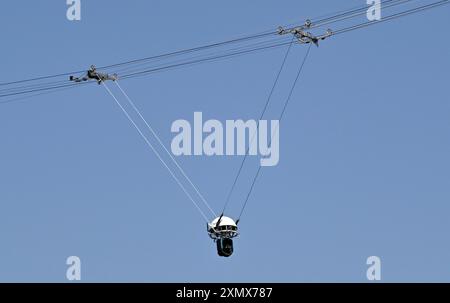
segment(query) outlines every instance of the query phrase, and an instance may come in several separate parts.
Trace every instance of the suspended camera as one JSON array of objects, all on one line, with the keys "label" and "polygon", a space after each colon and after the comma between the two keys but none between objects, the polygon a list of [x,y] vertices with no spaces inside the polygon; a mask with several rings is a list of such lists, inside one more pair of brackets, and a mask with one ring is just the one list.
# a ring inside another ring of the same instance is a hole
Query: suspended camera
[{"label": "suspended camera", "polygon": [[232,219],[228,217],[222,215],[215,219],[210,223],[207,224],[207,230],[210,237],[216,242],[218,255],[224,257],[230,257],[233,253],[234,250],[232,237],[233,238],[238,236],[238,230],[237,223]]}]

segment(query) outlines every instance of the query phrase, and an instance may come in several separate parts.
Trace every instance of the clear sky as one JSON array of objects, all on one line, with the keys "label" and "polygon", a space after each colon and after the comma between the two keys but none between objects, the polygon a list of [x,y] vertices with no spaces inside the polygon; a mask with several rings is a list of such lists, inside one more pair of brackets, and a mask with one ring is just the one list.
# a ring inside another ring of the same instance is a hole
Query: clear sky
[{"label": "clear sky", "polygon": [[[280,128],[280,161],[278,166],[263,168],[239,227],[241,235],[235,242],[235,254],[230,258],[218,258],[213,241],[208,238],[204,221],[101,86],[93,85],[0,105],[0,281],[66,281],[66,257],[74,255],[82,259],[82,281],[199,282],[301,282],[366,281],[366,258],[373,255],[381,257],[383,281],[450,281],[449,205],[450,197],[450,108],[448,88],[450,43],[447,32],[450,24],[448,5],[437,9],[330,38],[318,48],[313,48]],[[364,0],[196,1],[82,1],[82,21],[67,21],[65,1],[2,1],[0,9],[1,44],[0,53],[0,82],[88,68],[92,64],[103,65],[221,41],[274,29],[279,25],[302,20],[365,4]],[[172,139],[171,124],[176,119],[192,120],[194,111],[202,111],[205,119],[258,119],[286,49],[278,49],[161,73],[120,82],[168,147]],[[179,162],[215,210],[220,212],[242,157],[180,157]],[[265,118],[276,119],[307,46],[295,46]],[[250,157],[231,201],[228,216],[237,216],[258,164],[256,157]]]}]

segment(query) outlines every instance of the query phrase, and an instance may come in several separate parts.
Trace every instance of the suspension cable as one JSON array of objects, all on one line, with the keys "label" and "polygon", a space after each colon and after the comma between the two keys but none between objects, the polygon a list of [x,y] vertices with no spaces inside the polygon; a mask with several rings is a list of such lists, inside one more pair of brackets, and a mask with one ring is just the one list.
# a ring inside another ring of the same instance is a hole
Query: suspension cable
[{"label": "suspension cable", "polygon": [[113,81],[128,101],[134,110],[145,124],[152,134],[157,140],[160,145],[165,151],[169,156],[172,161],[180,171],[185,178],[190,184],[201,199],[210,211],[214,217],[218,217],[217,216],[209,204],[204,197],[190,179],[187,175],[184,170],[175,159],[163,143],[160,138],[155,131],[147,121],[126,92],[122,88],[119,84],[117,79],[116,81]]},{"label": "suspension cable", "polygon": [[[284,56],[282,63],[276,77],[266,101],[257,124],[257,130],[259,127],[260,120],[262,120],[264,116],[276,87],[279,80],[281,74],[283,70],[294,41],[295,37],[293,37]],[[252,145],[256,133],[255,131],[252,135],[250,142],[243,159],[241,163],[235,178],[229,191],[227,195],[226,201],[222,211],[223,215],[230,201],[231,196],[234,190],[241,173],[244,165],[249,153],[250,146]]]},{"label": "suspension cable", "polygon": [[[288,96],[284,104],[283,108],[279,117],[279,122],[277,127],[279,127],[279,123],[281,123],[281,121],[285,113],[292,96],[297,83],[299,79],[305,65],[305,64],[310,52],[312,44],[310,44],[304,57],[298,71]],[[236,221],[236,225],[240,220],[242,215],[248,203],[250,197],[261,171],[261,165],[259,165],[258,169],[252,181],[251,186],[244,201],[243,207],[242,207],[238,217]],[[271,146],[274,132],[275,134],[278,130],[279,129],[275,129],[275,131],[271,131],[272,135],[271,134],[270,139],[269,146]]]},{"label": "suspension cable", "polygon": [[105,88],[109,94],[120,108],[127,118],[135,128],[160,161],[168,171],[173,178],[196,208],[208,224],[209,221],[207,217],[196,202],[173,172],[169,167],[155,148],[141,130],[126,110],[104,82],[105,81],[101,81],[101,83]]},{"label": "suspension cable", "polygon": [[[343,16],[339,18],[335,18],[328,21],[315,23],[312,24],[311,28],[315,28],[322,27],[325,25],[331,24],[342,21],[350,19],[358,16],[365,15],[367,12],[367,7],[363,7],[365,8],[361,11],[355,11],[354,13],[350,14],[343,15]],[[393,1],[386,1],[376,6],[377,8],[381,9],[381,8],[385,9],[403,4],[405,4],[415,0],[396,0],[395,2],[391,3]]]}]

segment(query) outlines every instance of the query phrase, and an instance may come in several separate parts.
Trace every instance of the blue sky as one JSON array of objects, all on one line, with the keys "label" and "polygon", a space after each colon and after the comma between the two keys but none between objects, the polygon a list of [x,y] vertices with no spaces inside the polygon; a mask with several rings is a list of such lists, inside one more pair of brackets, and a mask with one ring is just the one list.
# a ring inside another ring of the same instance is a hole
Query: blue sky
[{"label": "blue sky", "polygon": [[[318,48],[313,48],[280,129],[280,162],[278,166],[264,168],[239,227],[241,235],[235,242],[235,254],[227,259],[218,257],[203,220],[101,86],[93,85],[0,105],[0,281],[65,281],[66,257],[76,255],[82,259],[82,281],[197,282],[366,282],[366,258],[375,254],[382,259],[382,281],[450,281],[449,253],[450,147],[450,108],[448,92],[450,42],[444,31],[449,28],[449,6],[330,38]],[[2,35],[0,82],[87,68],[92,64],[103,65],[221,41],[276,28],[281,25],[365,4],[363,0],[267,1],[86,1],[82,2],[82,21],[67,21],[65,1],[2,1],[0,17]],[[285,49],[279,49],[160,73],[120,82],[168,147],[173,136],[169,127],[175,119],[192,120],[194,111],[202,111],[205,119],[257,119],[279,68]],[[215,210],[219,213],[242,157],[180,157],[179,162]],[[306,46],[296,46],[292,51],[266,117],[276,120]],[[260,158],[251,157],[230,203],[229,216],[237,216]]]}]

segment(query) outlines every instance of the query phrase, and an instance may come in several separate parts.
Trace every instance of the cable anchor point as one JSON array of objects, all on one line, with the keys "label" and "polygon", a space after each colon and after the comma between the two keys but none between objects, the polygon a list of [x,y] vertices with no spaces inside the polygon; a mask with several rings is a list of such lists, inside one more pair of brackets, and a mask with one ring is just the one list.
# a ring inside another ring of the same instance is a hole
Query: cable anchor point
[{"label": "cable anchor point", "polygon": [[110,74],[98,72],[96,67],[94,66],[96,65],[91,65],[89,69],[90,70],[87,70],[85,75],[81,77],[69,76],[69,80],[77,83],[91,80],[95,80],[99,84],[106,81],[114,81],[118,80],[118,75],[114,73],[115,74]]},{"label": "cable anchor point", "polygon": [[304,24],[304,25],[296,27],[289,28],[285,28],[281,26],[278,27],[277,33],[280,35],[292,34],[296,38],[299,43],[304,44],[312,43],[319,47],[319,41],[325,40],[327,38],[333,35],[333,31],[329,28],[324,34],[317,36],[306,30],[314,27],[313,22],[309,19],[307,19]]}]

